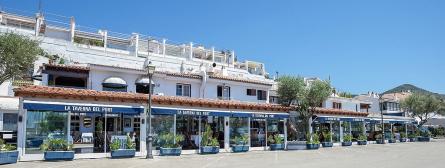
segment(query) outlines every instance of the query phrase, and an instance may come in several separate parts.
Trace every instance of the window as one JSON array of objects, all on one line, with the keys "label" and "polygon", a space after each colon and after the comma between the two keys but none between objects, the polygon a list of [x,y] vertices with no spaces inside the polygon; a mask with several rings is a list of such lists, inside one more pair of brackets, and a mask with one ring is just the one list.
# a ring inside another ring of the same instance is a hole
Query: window
[{"label": "window", "polygon": [[245,93],[249,96],[256,96],[257,94],[256,93],[256,89],[247,89],[247,93]]},{"label": "window", "polygon": [[129,128],[131,128],[131,118],[124,118],[124,127]]},{"label": "window", "polygon": [[261,90],[257,90],[257,99],[260,100],[267,100],[267,91]]},{"label": "window", "polygon": [[342,109],[342,104],[341,103],[333,102],[333,108],[336,109]]},{"label": "window", "polygon": [[226,100],[230,100],[230,87],[228,86],[217,86],[217,97],[220,99]]},{"label": "window", "polygon": [[176,96],[182,96],[191,97],[191,85],[189,84],[182,84],[178,83],[177,85],[176,83]]}]

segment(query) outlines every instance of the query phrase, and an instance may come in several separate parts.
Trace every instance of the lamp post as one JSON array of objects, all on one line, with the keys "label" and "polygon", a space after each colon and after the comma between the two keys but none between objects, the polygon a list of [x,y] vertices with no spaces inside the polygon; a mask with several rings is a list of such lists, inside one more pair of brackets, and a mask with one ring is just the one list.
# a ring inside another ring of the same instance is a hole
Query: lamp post
[{"label": "lamp post", "polygon": [[384,127],[383,112],[383,102],[384,104],[383,97],[382,99],[383,94],[379,96],[380,109],[381,115],[381,119],[382,135],[382,144],[385,144],[385,134]]},{"label": "lamp post", "polygon": [[149,78],[149,85],[148,104],[148,117],[147,121],[148,125],[148,135],[146,143],[147,152],[146,159],[153,159],[152,148],[152,143],[153,139],[152,138],[152,134],[151,129],[152,131],[151,124],[152,113],[151,102],[151,96],[153,92],[152,78],[156,68],[147,58],[146,62],[148,61],[149,63],[144,65],[148,76]]}]

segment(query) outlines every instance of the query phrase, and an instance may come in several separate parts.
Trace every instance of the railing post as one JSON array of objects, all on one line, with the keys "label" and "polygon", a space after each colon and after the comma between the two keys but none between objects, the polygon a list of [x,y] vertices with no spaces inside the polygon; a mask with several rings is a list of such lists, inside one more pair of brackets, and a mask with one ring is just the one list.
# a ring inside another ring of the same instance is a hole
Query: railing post
[{"label": "railing post", "polygon": [[134,56],[136,57],[138,56],[139,46],[139,34],[135,33],[132,33],[134,42]]},{"label": "railing post", "polygon": [[162,54],[165,58],[166,52],[166,40],[164,37],[162,40]]},{"label": "railing post", "polygon": [[75,24],[75,20],[74,17],[71,17],[70,20],[70,41],[73,42],[74,42],[75,32],[75,26],[76,28]]},{"label": "railing post", "polygon": [[211,48],[212,56],[212,62],[215,62],[215,48],[213,47]]},{"label": "railing post", "polygon": [[35,36],[38,36],[40,31],[41,26],[43,22],[43,15],[42,17],[41,13],[37,13],[36,15],[36,19],[35,32]]},{"label": "railing post", "polygon": [[193,56],[193,44],[194,43],[190,42],[189,47],[190,51],[189,52],[189,57],[188,55],[189,60],[192,60]]}]

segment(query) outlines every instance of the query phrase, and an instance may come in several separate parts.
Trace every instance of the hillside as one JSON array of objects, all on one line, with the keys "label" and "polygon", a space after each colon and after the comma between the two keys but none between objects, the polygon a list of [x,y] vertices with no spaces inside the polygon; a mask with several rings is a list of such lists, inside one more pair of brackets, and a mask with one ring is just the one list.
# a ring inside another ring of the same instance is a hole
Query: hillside
[{"label": "hillside", "polygon": [[410,90],[412,92],[418,92],[426,94],[432,94],[437,96],[443,99],[445,99],[445,94],[440,94],[429,91],[418,87],[410,84],[404,84],[399,86],[398,86],[385,92],[384,93],[384,94],[389,93],[398,93],[398,92]]}]

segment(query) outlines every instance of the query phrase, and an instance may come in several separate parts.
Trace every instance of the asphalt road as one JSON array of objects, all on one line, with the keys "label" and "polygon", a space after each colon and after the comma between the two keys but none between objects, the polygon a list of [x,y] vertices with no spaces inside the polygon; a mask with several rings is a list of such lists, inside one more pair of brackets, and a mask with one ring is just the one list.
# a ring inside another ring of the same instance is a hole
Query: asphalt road
[{"label": "asphalt road", "polygon": [[283,167],[296,168],[395,168],[445,168],[445,140],[435,140],[434,142],[424,143],[419,142],[411,143],[405,143],[387,144],[383,145],[373,144],[365,146],[337,147],[327,149],[325,148],[313,151],[306,150],[302,151],[253,151],[246,153],[222,153],[215,155],[185,155],[178,157],[157,157],[153,160],[147,160],[142,158],[122,159],[86,159],[70,161],[56,162],[45,162],[41,161],[27,162],[20,162],[17,164],[0,166],[1,167],[40,168],[52,168],[67,167],[84,168],[88,167],[103,168],[117,168],[121,167],[136,168],[141,167],[164,168],[220,168],[224,167],[241,168],[279,168]]}]

